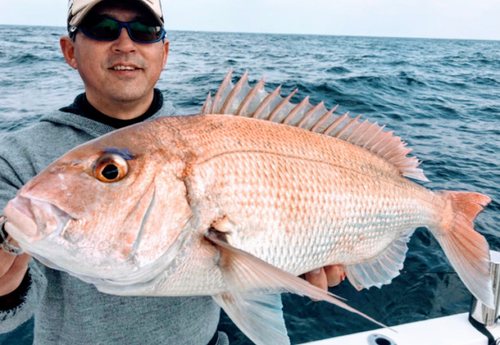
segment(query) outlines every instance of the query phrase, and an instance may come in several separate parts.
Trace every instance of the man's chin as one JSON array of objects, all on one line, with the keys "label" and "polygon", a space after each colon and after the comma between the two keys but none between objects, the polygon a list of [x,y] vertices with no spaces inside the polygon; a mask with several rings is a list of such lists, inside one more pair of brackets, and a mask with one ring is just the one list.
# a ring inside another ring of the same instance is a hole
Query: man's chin
[{"label": "man's chin", "polygon": [[128,113],[125,119],[130,119],[138,117],[145,113],[149,108],[154,98],[154,89],[152,88],[148,89],[130,85],[130,83],[119,83],[119,85],[110,89],[98,91],[97,97],[92,97],[87,91],[87,98],[91,105],[104,114],[111,117],[118,118],[122,118],[119,113],[124,112]]}]

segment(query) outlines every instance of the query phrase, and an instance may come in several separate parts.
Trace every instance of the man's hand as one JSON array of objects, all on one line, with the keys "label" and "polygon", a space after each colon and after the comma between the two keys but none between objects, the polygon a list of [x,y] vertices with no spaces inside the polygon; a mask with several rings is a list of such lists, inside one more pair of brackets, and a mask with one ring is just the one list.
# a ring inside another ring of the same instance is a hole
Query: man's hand
[{"label": "man's hand", "polygon": [[[30,260],[31,256],[27,254],[17,255],[13,255],[8,253],[0,248],[0,296],[4,296],[12,292],[18,288],[22,281],[26,273],[28,268],[28,264]],[[16,242],[9,237],[9,243],[17,246]]]},{"label": "man's hand", "polygon": [[326,266],[316,270],[309,272],[305,274],[305,279],[310,283],[322,289],[327,290],[329,286],[335,286],[339,284],[343,281],[345,277],[345,273],[342,265],[334,265],[330,266]]}]

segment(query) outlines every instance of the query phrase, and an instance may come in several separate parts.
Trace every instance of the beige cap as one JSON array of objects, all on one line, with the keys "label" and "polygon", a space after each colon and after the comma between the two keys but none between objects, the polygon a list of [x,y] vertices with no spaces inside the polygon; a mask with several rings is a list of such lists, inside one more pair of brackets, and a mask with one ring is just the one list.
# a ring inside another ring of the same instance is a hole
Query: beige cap
[{"label": "beige cap", "polygon": [[[83,20],[88,13],[98,4],[105,0],[69,0],[68,21],[68,27],[77,27]],[[151,10],[151,12],[161,25],[164,25],[164,21],[162,12],[161,1],[159,0],[135,0],[145,5],[145,7]]]}]

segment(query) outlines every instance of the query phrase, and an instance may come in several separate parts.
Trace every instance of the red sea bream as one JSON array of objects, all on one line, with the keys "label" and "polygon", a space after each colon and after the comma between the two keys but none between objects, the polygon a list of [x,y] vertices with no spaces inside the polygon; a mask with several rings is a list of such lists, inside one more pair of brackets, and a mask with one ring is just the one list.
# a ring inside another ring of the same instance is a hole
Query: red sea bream
[{"label": "red sea bream", "polygon": [[427,181],[417,159],[409,156],[405,143],[379,125],[326,110],[323,104],[312,106],[307,98],[297,106],[279,95],[280,88],[270,94],[265,91],[263,80],[251,88],[245,74],[235,86],[229,73],[213,100],[209,96],[200,115],[167,117],[121,129],[73,149],[31,180],[6,207],[7,230],[26,251],[47,265],[67,272],[97,286],[101,292],[124,295],[174,296],[211,295],[250,339],[258,344],[289,344],[279,298],[272,294],[287,291],[328,301],[352,310],[332,295],[312,286],[296,276],[326,265],[341,264],[349,281],[358,289],[387,284],[402,270],[408,242],[415,228],[425,226],[436,237],[450,262],[468,289],[487,306],[494,304],[489,276],[489,247],[484,238],[474,230],[473,220],[490,201],[489,197],[472,192],[431,191],[407,178]]}]

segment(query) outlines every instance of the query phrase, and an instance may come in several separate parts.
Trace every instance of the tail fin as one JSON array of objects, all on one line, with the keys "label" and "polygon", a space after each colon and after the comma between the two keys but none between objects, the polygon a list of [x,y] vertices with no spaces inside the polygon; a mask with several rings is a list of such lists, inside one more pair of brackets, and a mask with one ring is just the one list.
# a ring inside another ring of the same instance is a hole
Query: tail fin
[{"label": "tail fin", "polygon": [[443,219],[440,225],[435,229],[431,229],[444,251],[451,264],[456,271],[463,282],[472,294],[484,304],[491,308],[494,308],[494,300],[492,288],[492,283],[490,279],[490,265],[489,246],[484,237],[475,230],[473,222],[477,216],[491,200],[489,197],[478,193],[445,191],[441,191],[436,194],[441,195],[446,201],[446,207],[443,213]]}]

